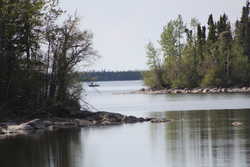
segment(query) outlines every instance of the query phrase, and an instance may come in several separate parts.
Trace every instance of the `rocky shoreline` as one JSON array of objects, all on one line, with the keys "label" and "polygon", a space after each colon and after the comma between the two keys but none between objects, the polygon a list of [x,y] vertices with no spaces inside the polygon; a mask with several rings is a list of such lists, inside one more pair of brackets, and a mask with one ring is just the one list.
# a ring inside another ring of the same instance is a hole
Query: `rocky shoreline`
[{"label": "rocky shoreline", "polygon": [[75,114],[68,118],[56,118],[43,119],[45,118],[39,119],[33,119],[29,121],[19,122],[16,121],[0,122],[0,139],[13,136],[33,134],[40,131],[53,131],[61,129],[79,128],[84,127],[88,127],[107,126],[134,123],[150,122],[153,123],[162,123],[170,121],[165,119],[147,118],[140,118],[133,116],[127,116],[120,114],[116,113],[104,112],[94,112],[85,111]]},{"label": "rocky shoreline", "polygon": [[250,93],[250,87],[243,87],[241,88],[196,88],[188,89],[190,88],[180,89],[164,89],[160,90],[150,89],[144,89],[144,88],[140,90],[131,92],[133,94],[209,94],[226,93]]}]

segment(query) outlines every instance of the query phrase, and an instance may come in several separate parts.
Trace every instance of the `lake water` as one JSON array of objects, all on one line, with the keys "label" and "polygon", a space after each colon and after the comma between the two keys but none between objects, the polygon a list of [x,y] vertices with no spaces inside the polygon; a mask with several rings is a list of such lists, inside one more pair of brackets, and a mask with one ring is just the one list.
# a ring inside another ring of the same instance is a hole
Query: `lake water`
[{"label": "lake water", "polygon": [[[21,136],[4,140],[0,140],[0,167],[250,167],[250,95],[244,94],[191,95],[154,95],[132,94],[125,94],[123,93],[143,88],[142,81],[123,81],[121,82],[100,82],[101,87],[95,88],[86,88],[88,95],[83,97],[87,102],[93,105],[96,109],[101,110],[141,116],[151,116],[165,118],[173,120],[171,123],[161,124],[142,123],[116,126],[92,128],[84,128],[77,130],[66,130],[55,132],[48,132],[31,136]],[[244,123],[239,127],[233,127],[231,123],[237,121]]]}]

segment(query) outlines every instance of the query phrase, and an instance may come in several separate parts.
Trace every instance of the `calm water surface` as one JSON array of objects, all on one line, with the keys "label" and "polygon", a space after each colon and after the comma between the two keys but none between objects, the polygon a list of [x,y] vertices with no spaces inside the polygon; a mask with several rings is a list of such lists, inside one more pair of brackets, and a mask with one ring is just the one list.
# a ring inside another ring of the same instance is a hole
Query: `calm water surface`
[{"label": "calm water surface", "polygon": [[[250,167],[250,96],[242,94],[198,95],[142,95],[122,94],[122,93],[139,89],[143,87],[141,81],[126,81],[124,82],[101,82],[101,87],[97,88],[86,88],[89,95],[82,97],[98,109],[101,110],[144,116],[164,117],[174,120],[170,123],[166,124],[153,124],[147,123],[95,128],[85,128],[77,130],[70,130],[39,134],[35,136],[22,136],[0,140],[0,167]],[[235,121],[239,121],[244,124],[240,127],[234,127],[230,124]]]}]

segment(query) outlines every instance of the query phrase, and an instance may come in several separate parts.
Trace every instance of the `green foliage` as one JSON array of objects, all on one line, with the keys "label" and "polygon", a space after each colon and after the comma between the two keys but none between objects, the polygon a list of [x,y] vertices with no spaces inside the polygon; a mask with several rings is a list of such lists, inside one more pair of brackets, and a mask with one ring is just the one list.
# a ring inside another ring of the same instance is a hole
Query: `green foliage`
[{"label": "green foliage", "polygon": [[216,31],[216,26],[213,19],[213,15],[212,14],[209,16],[208,23],[208,30],[209,28],[208,36],[208,40],[212,41],[216,41],[217,40]]},{"label": "green foliage", "polygon": [[147,53],[148,62],[147,63],[150,69],[150,72],[146,72],[144,75],[145,77],[143,78],[147,78],[149,79],[145,80],[145,84],[153,88],[162,88],[166,86],[166,84],[163,79],[163,64],[160,57],[160,51],[155,48],[151,42],[149,42],[146,47],[147,51],[146,53]]},{"label": "green foliage", "polygon": [[234,56],[232,59],[232,79],[233,83],[231,84],[240,86],[244,85],[248,85],[250,81],[250,77],[249,72],[250,70],[250,66],[249,62],[248,57],[243,54],[244,53],[244,49],[243,48],[239,43],[236,42],[233,44],[232,53]]},{"label": "green foliage", "polygon": [[[218,21],[215,21],[212,14],[208,17],[208,27],[200,25],[196,19],[191,19],[191,29],[185,26],[180,15],[176,20],[170,21],[164,28],[159,41],[161,47],[163,60],[161,64],[160,76],[162,76],[164,83],[163,85],[167,85],[173,88],[213,87],[223,87],[244,86],[249,86],[250,82],[250,32],[250,4],[249,0],[244,8],[243,8],[241,20],[237,21],[235,25],[234,32],[232,32],[231,25],[226,14],[221,15]],[[148,86],[155,88],[158,82],[157,77],[157,66],[152,66],[152,56],[148,56],[150,70],[144,75],[144,79]],[[147,55],[158,55],[153,57],[160,57],[158,52],[153,53]],[[182,37],[185,31],[187,37]],[[208,29],[208,36],[205,34]]]},{"label": "green foliage", "polygon": [[143,73],[144,80],[144,84],[152,88],[157,88],[155,89],[160,88],[162,87],[159,87],[156,75],[155,74],[153,71],[147,71]]},{"label": "green foliage", "polygon": [[146,47],[147,51],[147,53],[146,51],[147,57],[148,59],[147,64],[151,70],[159,70],[161,67],[161,60],[159,56],[159,50],[156,49],[151,42],[149,42]]},{"label": "green foliage", "polygon": [[242,10],[242,14],[241,19],[236,22],[236,38],[241,45],[243,49],[244,53],[248,58],[249,64],[250,62],[250,21],[249,17],[250,11],[250,3],[248,0],[246,6],[244,6]]},{"label": "green foliage", "polygon": [[221,86],[222,82],[222,81],[219,77],[219,70],[216,68],[213,68],[209,69],[203,78],[201,82],[201,87],[217,87]]},{"label": "green foliage", "polygon": [[27,0],[23,1],[15,0],[0,0],[0,110],[11,109],[13,112],[29,114],[40,111],[45,110],[51,102],[64,104],[68,101],[74,101],[78,103],[79,97],[79,93],[81,89],[75,82],[75,67],[82,61],[86,61],[92,56],[96,55],[92,47],[92,34],[87,31],[82,31],[78,29],[79,19],[76,17],[69,17],[63,24],[57,24],[58,18],[63,12],[57,6],[58,2],[55,0]]},{"label": "green foliage", "polygon": [[162,48],[163,53],[165,57],[168,56],[181,56],[181,55],[184,45],[182,41],[183,36],[185,31],[185,26],[183,22],[182,17],[179,15],[177,19],[175,20],[170,21],[167,25],[168,26],[165,26],[161,35],[160,44]]}]

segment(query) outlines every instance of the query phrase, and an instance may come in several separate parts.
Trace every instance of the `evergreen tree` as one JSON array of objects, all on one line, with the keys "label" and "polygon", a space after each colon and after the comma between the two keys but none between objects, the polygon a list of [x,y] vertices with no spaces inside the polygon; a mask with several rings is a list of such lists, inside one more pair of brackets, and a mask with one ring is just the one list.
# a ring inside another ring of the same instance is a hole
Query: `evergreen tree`
[{"label": "evergreen tree", "polygon": [[[202,86],[200,87],[216,87],[249,86],[250,80],[250,15],[250,4],[248,0],[246,6],[243,7],[241,19],[236,21],[235,28],[231,28],[231,24],[226,14],[221,15],[218,21],[215,21],[212,14],[209,15],[208,22],[208,27],[202,26],[193,18],[191,22],[191,29],[187,28],[184,24],[180,16],[175,20],[171,21],[165,26],[161,36],[160,43],[164,56],[164,63],[163,74],[164,78],[171,87],[186,88]],[[183,32],[186,32],[186,37],[183,37]],[[208,28],[208,33],[206,32]]]},{"label": "evergreen tree", "polygon": [[220,16],[220,18],[216,25],[217,27],[217,32],[218,36],[221,36],[219,35],[225,31],[231,31],[230,21],[229,23],[228,18],[226,14],[222,14],[224,15]]},{"label": "evergreen tree", "polygon": [[237,22],[237,26],[238,30],[236,30],[238,37],[238,38],[240,42],[243,47],[244,51],[244,54],[248,56],[248,60],[250,63],[250,15],[249,17],[250,11],[250,3],[248,0],[246,6],[243,7],[242,14],[240,22]]},{"label": "evergreen tree", "polygon": [[212,14],[209,16],[208,23],[208,31],[209,29],[208,36],[208,40],[213,42],[217,40],[216,29],[216,24],[215,24],[213,19],[213,15]]}]

